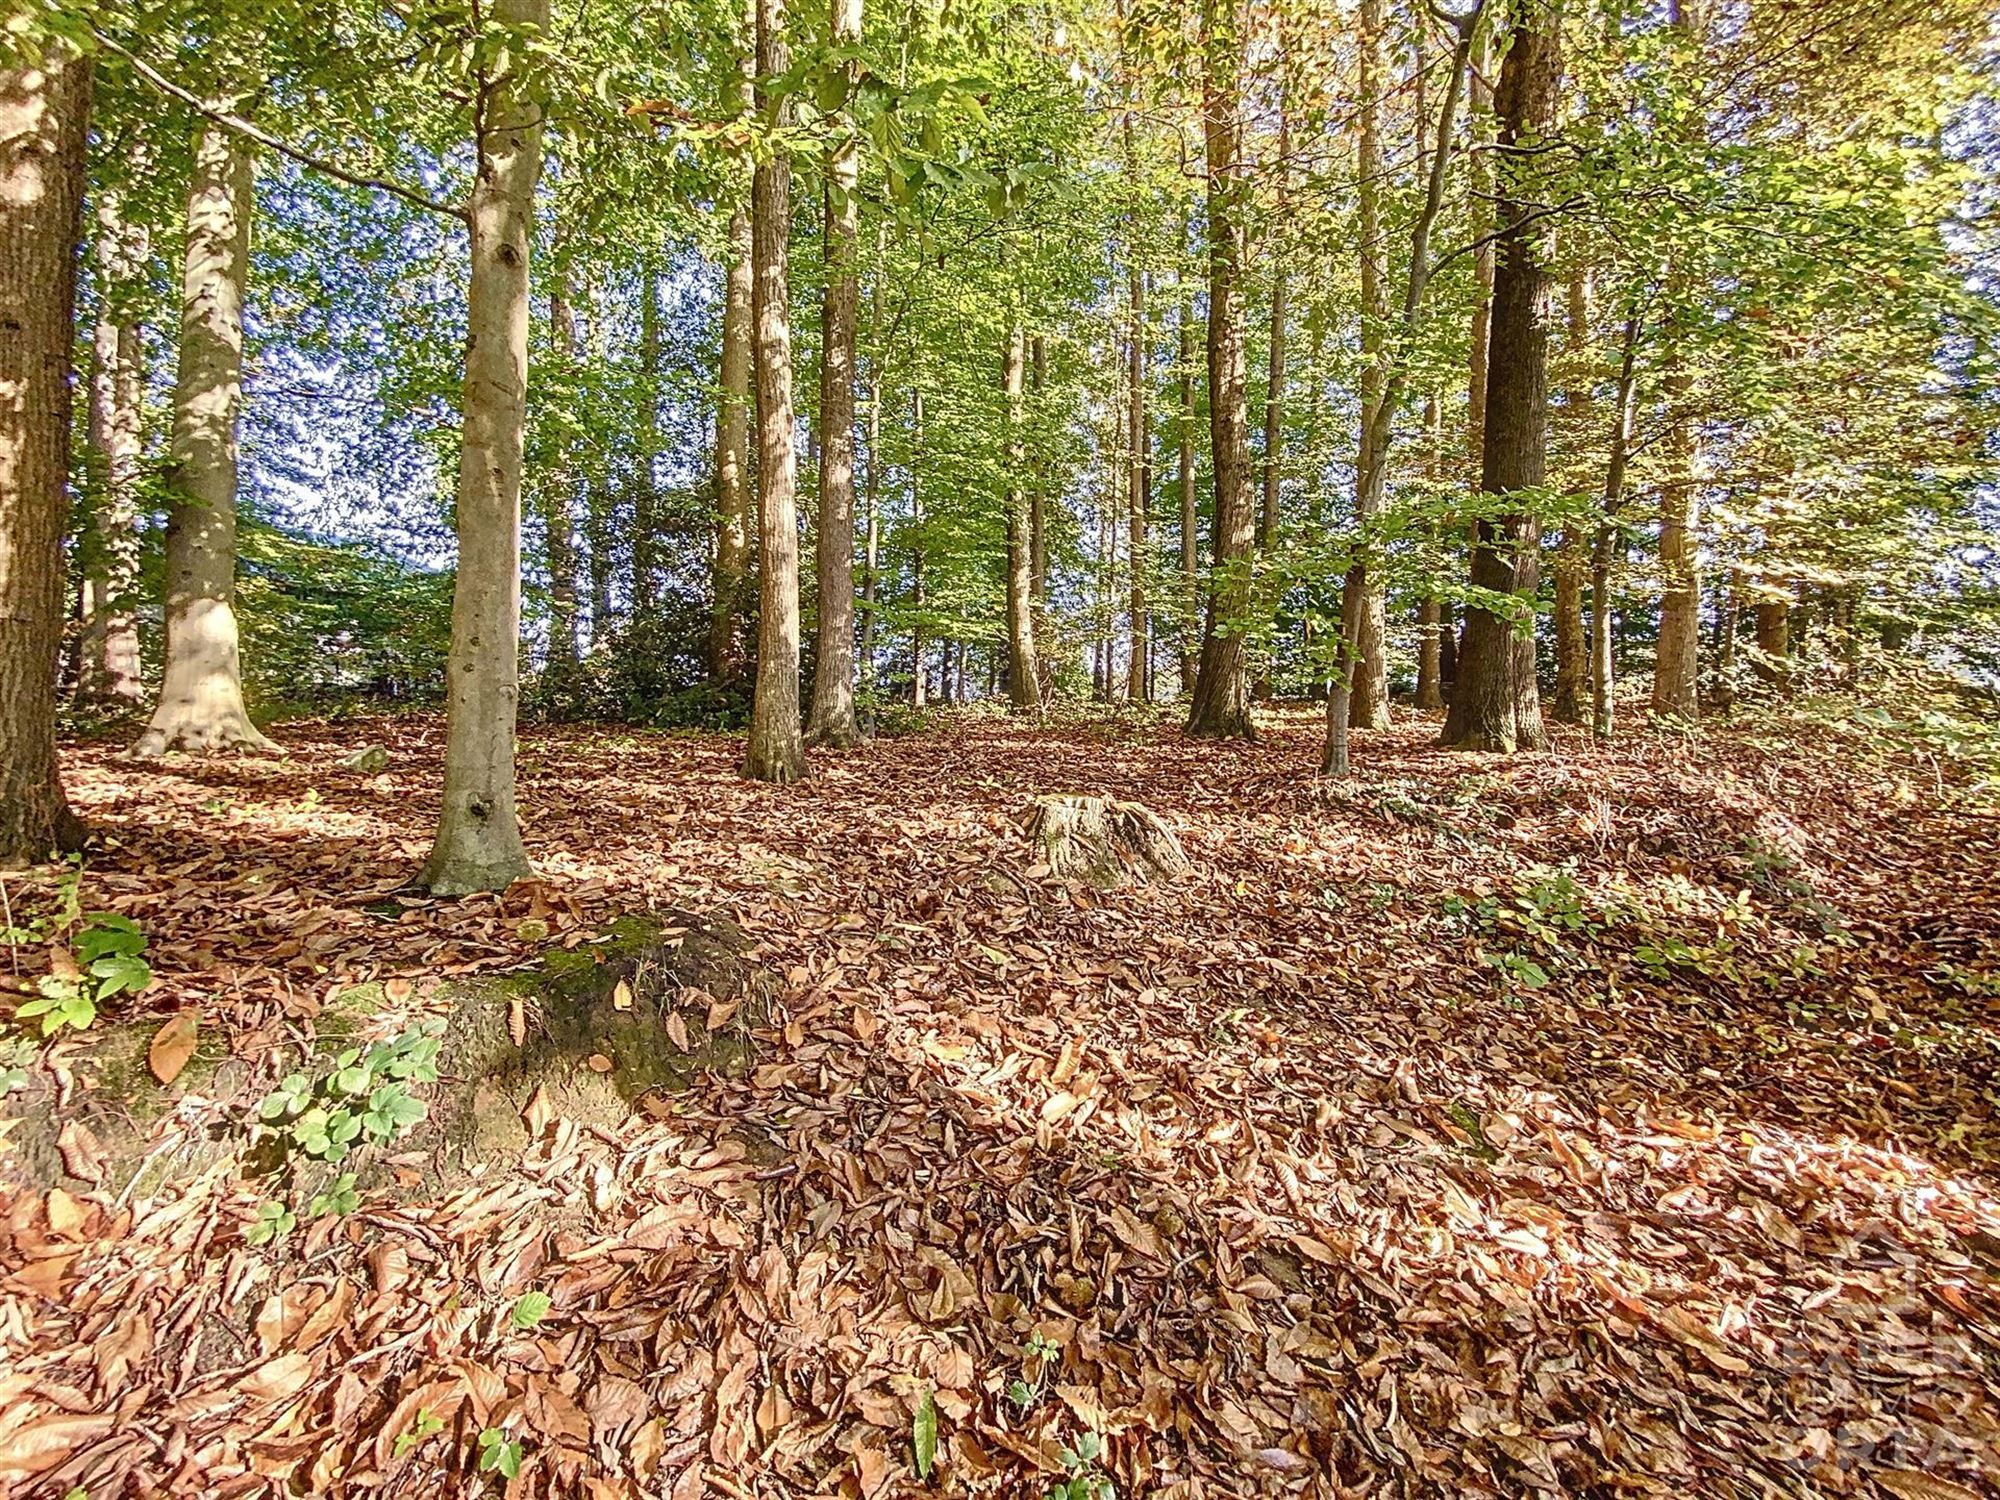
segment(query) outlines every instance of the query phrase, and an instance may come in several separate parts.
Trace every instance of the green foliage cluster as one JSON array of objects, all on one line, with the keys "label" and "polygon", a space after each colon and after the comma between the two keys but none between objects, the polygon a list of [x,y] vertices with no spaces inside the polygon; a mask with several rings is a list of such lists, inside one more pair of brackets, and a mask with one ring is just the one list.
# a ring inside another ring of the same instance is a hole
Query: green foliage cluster
[{"label": "green foliage cluster", "polygon": [[298,1071],[288,1075],[259,1102],[256,1113],[264,1139],[277,1147],[281,1160],[294,1154],[329,1163],[342,1161],[357,1145],[388,1143],[416,1125],[427,1115],[426,1105],[411,1092],[413,1086],[435,1081],[444,1023],[431,1019],[384,1042],[339,1051],[330,1069],[316,1077]]}]

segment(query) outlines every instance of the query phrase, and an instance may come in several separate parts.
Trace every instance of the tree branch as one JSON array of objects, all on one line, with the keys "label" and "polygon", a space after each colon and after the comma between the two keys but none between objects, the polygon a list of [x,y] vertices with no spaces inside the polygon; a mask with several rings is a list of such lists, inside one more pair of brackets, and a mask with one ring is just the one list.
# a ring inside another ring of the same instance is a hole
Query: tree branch
[{"label": "tree branch", "polygon": [[91,28],[98,44],[129,63],[140,77],[160,91],[191,108],[201,116],[310,169],[351,186],[383,192],[419,208],[468,223],[470,211],[460,206],[438,202],[418,190],[394,182],[358,174],[310,153],[264,131],[245,118],[212,106],[97,29]]}]

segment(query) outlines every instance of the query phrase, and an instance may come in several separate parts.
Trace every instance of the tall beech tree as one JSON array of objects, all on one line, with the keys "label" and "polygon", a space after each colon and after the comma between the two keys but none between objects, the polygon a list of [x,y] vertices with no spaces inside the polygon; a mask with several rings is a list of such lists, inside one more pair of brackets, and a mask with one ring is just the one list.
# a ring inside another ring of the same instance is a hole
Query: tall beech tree
[{"label": "tall beech tree", "polygon": [[1520,499],[1546,481],[1549,206],[1531,197],[1542,174],[1536,152],[1555,122],[1561,72],[1559,17],[1545,0],[1516,0],[1495,103],[1500,125],[1495,272],[1483,419],[1482,491],[1497,508],[1478,521],[1469,581],[1486,596],[1511,596],[1511,605],[1499,609],[1478,601],[1469,606],[1456,683],[1442,738],[1457,749],[1510,751],[1540,744],[1544,736],[1530,652],[1520,650],[1520,631],[1531,632],[1539,562],[1539,521]]},{"label": "tall beech tree", "polygon": [[270,751],[278,747],[252,723],[244,703],[236,607],[238,436],[243,374],[243,310],[248,274],[255,169],[251,146],[240,134],[211,119],[197,125],[188,197],[168,507],[163,678],[154,712],[132,753],[150,758],[174,750],[207,753],[237,750]]},{"label": "tall beech tree", "polygon": [[1042,707],[1040,676],[1034,626],[1034,559],[1031,517],[1027,498],[1024,397],[1023,393],[1026,335],[1017,310],[1010,308],[1002,368],[1002,386],[1009,440],[1004,498],[1007,557],[1006,607],[1008,651],[1008,685],[1011,704],[1018,710],[1035,711]]},{"label": "tall beech tree", "polygon": [[[89,388],[88,438],[91,451],[88,530],[79,545],[84,581],[78,696],[85,702],[133,708],[144,700],[137,618],[141,544],[140,525],[146,350],[137,307],[151,247],[146,226],[130,222],[125,212],[126,183],[106,184],[97,194],[93,264],[98,291]],[[148,168],[143,152],[128,146],[121,163],[135,174]]]},{"label": "tall beech tree", "polygon": [[757,113],[770,135],[759,155],[752,188],[754,364],[757,395],[760,598],[757,673],[744,770],[749,778],[782,784],[797,781],[807,773],[800,719],[800,644],[799,579],[789,286],[790,162],[782,136],[792,117],[788,97],[775,84],[789,66],[785,0],[756,0]]},{"label": "tall beech tree", "polygon": [[75,257],[80,231],[92,75],[90,65],[63,42],[10,37],[7,45],[31,51],[0,63],[0,325],[7,333],[0,341],[0,866],[18,866],[80,847],[84,830],[70,810],[58,772],[55,738],[57,657],[63,629],[62,535],[66,515],[71,411],[70,373],[75,331]]},{"label": "tall beech tree", "polygon": [[[475,177],[469,202],[470,266],[456,513],[458,553],[447,686],[448,727],[442,805],[434,843],[419,880],[433,894],[450,896],[500,889],[530,873],[516,812],[515,764],[520,620],[520,496],[527,395],[531,249],[536,189],[541,167],[542,108],[521,72],[481,71]],[[547,19],[547,0],[495,0],[494,21],[523,32],[539,31]],[[524,46],[510,53],[516,69],[530,53]]]},{"label": "tall beech tree", "polygon": [[[827,282],[822,311],[819,488],[816,564],[819,626],[807,740],[816,745],[846,747],[859,740],[854,693],[854,554],[856,341],[859,310],[858,198],[859,150],[849,117],[838,118],[840,135],[826,157],[825,254]],[[834,47],[851,47],[859,43],[862,27],[862,0],[831,0],[831,39]]]},{"label": "tall beech tree", "polygon": [[1245,246],[1246,169],[1242,154],[1242,20],[1237,0],[1203,0],[1200,18],[1203,135],[1208,217],[1208,312],[1207,345],[1214,498],[1213,556],[1216,576],[1211,582],[1200,658],[1186,728],[1190,736],[1250,738],[1254,733],[1249,693],[1247,636],[1256,514],[1250,489],[1245,351],[1241,283]]}]

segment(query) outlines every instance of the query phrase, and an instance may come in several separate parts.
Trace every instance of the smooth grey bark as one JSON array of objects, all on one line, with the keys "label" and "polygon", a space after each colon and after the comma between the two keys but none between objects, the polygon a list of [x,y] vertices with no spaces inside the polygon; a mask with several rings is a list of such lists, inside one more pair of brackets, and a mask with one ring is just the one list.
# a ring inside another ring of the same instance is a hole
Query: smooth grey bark
[{"label": "smooth grey bark", "polygon": [[136,707],[144,698],[135,602],[139,571],[138,486],[142,439],[144,363],[143,337],[139,325],[106,312],[98,318],[94,333],[88,429],[96,459],[84,582],[84,610],[78,697],[84,702]]},{"label": "smooth grey bark", "polygon": [[0,342],[0,866],[15,867],[81,847],[84,830],[69,808],[59,775],[55,743],[56,675],[65,607],[62,538],[67,512],[71,400],[69,380],[75,329],[74,259],[80,232],[92,77],[89,63],[53,42],[41,57],[0,68],[0,324],[8,333]]},{"label": "smooth grey bark", "polygon": [[[448,897],[501,888],[531,873],[516,815],[514,743],[517,717],[520,604],[520,491],[527,388],[534,197],[541,164],[542,111],[515,76],[480,79],[486,103],[477,140],[477,171],[470,198],[470,264],[456,515],[458,554],[447,677],[448,727],[442,805],[433,847],[418,880],[434,894]],[[548,0],[497,0],[493,15],[502,24],[537,28],[546,22]]]},{"label": "smooth grey bark", "polygon": [[[859,305],[858,252],[859,147],[845,120],[842,136],[829,152],[826,165],[825,250],[827,283],[822,310],[819,495],[816,564],[819,627],[807,738],[811,744],[846,748],[859,740],[854,691],[854,553],[856,340]],[[831,0],[831,37],[836,48],[858,43],[862,25],[862,0]]]},{"label": "smooth grey bark", "polygon": [[[82,549],[83,605],[78,696],[84,702],[129,709],[144,699],[135,604],[140,568],[139,491],[145,372],[144,336],[133,304],[145,271],[150,241],[145,228],[126,221],[123,190],[109,184],[98,194],[95,258],[99,310],[93,334],[88,434],[91,451],[88,534]],[[138,152],[130,152],[130,167],[139,172],[147,165]]]},{"label": "smooth grey bark", "polygon": [[252,724],[243,700],[235,595],[237,466],[237,424],[242,400],[243,306],[248,270],[254,167],[248,145],[218,124],[197,127],[188,195],[179,354],[174,397],[167,528],[163,682],[155,709],[132,753],[149,758],[174,750],[207,753],[235,750],[274,751],[279,748]]},{"label": "smooth grey bark", "polygon": [[[1584,721],[1589,672],[1589,645],[1583,617],[1584,584],[1589,570],[1590,535],[1581,525],[1568,525],[1556,553],[1553,616],[1555,655],[1555,684],[1550,713],[1559,722],[1576,724]],[[1571,269],[1567,291],[1567,344],[1576,370],[1575,380],[1564,400],[1572,431],[1582,432],[1589,424],[1592,400],[1588,355],[1590,342],[1590,275],[1581,262]]]},{"label": "smooth grey bark", "polygon": [[912,634],[912,707],[921,709],[927,704],[927,682],[923,612],[926,604],[924,525],[925,519],[924,498],[916,459],[925,449],[925,405],[922,390],[912,390],[913,442],[909,475],[912,516],[912,599],[914,616]]},{"label": "smooth grey bark", "polygon": [[[1390,721],[1386,652],[1386,598],[1379,574],[1366,563],[1367,527],[1384,509],[1387,484],[1386,451],[1395,420],[1391,406],[1399,397],[1400,383],[1392,390],[1386,366],[1385,339],[1389,317],[1380,187],[1382,172],[1383,15],[1380,0],[1362,0],[1359,19],[1360,73],[1357,155],[1360,222],[1361,368],[1360,430],[1357,455],[1356,521],[1363,534],[1363,549],[1344,581],[1341,629],[1348,668],[1336,683],[1336,694],[1347,693],[1347,725],[1371,729],[1387,728]],[[1412,263],[1411,276],[1422,277],[1429,268]]]},{"label": "smooth grey bark", "polygon": [[[752,194],[755,377],[757,392],[760,596],[757,674],[743,772],[752,779],[784,784],[803,778],[806,768],[800,713],[800,631],[796,481],[788,277],[791,168],[782,149],[756,165]],[[790,120],[790,103],[762,82],[782,75],[789,65],[785,0],[757,0],[757,107],[774,129],[781,130]]]}]

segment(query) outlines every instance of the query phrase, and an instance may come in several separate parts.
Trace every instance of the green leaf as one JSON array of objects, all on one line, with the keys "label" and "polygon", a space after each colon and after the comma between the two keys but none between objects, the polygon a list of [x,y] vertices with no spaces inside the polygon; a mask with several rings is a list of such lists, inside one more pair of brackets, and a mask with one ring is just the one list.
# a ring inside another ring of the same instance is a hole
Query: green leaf
[{"label": "green leaf", "polygon": [[538,1326],[551,1309],[552,1300],[548,1294],[539,1290],[531,1290],[520,1297],[513,1306],[509,1315],[510,1324],[518,1331],[528,1331]]},{"label": "green leaf", "polygon": [[916,1469],[920,1478],[928,1480],[935,1465],[938,1436],[938,1415],[933,1394],[927,1391],[916,1411],[913,1421],[913,1446]]}]

